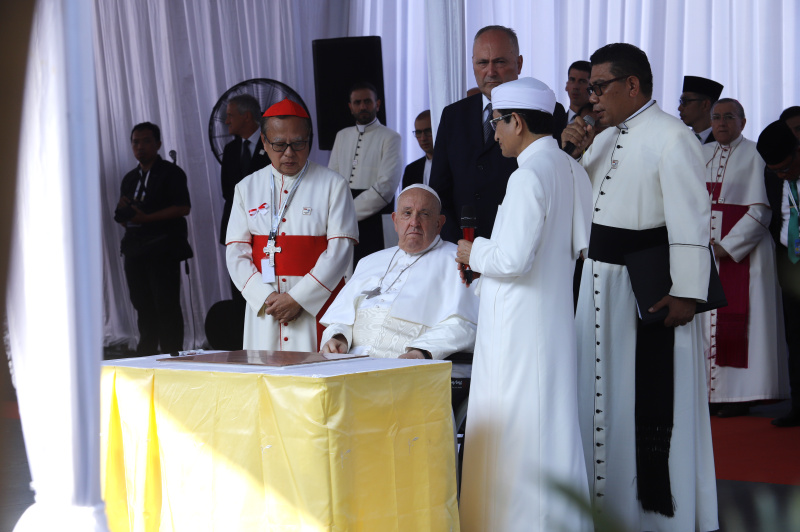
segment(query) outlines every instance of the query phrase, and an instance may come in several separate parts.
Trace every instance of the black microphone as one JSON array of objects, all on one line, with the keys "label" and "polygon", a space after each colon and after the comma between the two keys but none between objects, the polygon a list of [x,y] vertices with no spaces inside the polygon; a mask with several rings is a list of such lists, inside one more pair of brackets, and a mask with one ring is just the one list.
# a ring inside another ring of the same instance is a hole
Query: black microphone
[{"label": "black microphone", "polygon": [[177,152],[174,150],[170,150],[169,153],[169,155],[172,160],[175,165],[177,161]]},{"label": "black microphone", "polygon": [[[466,205],[462,207],[461,220],[461,226],[464,239],[472,242],[474,241],[475,231],[477,223],[474,205]],[[463,272],[467,287],[469,286],[473,280],[474,277],[473,272],[468,265],[465,265]]]},{"label": "black microphone", "polygon": [[[572,153],[576,147],[573,143],[568,141],[562,150],[569,154],[573,154]],[[594,118],[590,115],[585,115],[587,116],[582,117],[586,124],[590,126],[594,126],[595,122]]]}]

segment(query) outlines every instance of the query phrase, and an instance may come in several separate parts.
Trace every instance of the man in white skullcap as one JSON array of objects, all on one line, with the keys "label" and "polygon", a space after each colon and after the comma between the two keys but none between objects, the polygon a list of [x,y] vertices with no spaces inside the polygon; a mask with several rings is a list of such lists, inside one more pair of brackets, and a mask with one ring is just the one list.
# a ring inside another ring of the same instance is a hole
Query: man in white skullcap
[{"label": "man in white skullcap", "polygon": [[492,90],[494,136],[506,157],[516,157],[519,167],[511,176],[490,239],[459,240],[457,262],[479,273],[480,317],[473,363],[461,493],[460,518],[462,531],[510,530],[543,531],[562,530],[591,530],[591,522],[553,486],[560,483],[588,504],[588,485],[578,422],[576,341],[573,315],[572,280],[576,259],[588,243],[591,214],[591,188],[587,174],[578,163],[561,150],[551,135],[556,96],[546,84],[529,77],[501,84]]},{"label": "man in white skullcap", "polygon": [[398,246],[371,254],[359,261],[356,270],[320,321],[327,326],[322,336],[322,352],[367,354],[372,357],[389,358],[425,358],[442,359],[453,353],[473,350],[478,310],[477,295],[462,285],[453,262],[457,246],[441,239],[439,234],[445,221],[438,195],[432,188],[422,184],[414,184],[404,189],[398,198],[397,210],[392,217],[399,241]]}]

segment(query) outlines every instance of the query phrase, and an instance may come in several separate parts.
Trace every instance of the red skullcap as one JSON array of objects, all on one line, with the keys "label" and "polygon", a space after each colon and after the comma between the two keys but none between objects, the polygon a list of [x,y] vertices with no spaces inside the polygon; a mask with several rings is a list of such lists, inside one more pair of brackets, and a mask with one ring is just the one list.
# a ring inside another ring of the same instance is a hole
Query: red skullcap
[{"label": "red skullcap", "polygon": [[263,117],[282,116],[296,116],[304,118],[309,118],[309,116],[302,106],[287,98],[271,106],[264,112]]}]

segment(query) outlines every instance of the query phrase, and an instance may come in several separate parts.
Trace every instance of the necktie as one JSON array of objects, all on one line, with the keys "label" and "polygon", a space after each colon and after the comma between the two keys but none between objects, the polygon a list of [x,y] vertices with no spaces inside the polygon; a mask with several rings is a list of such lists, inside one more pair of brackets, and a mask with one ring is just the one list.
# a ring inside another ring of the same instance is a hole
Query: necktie
[{"label": "necktie", "polygon": [[484,121],[483,125],[484,143],[488,143],[493,136],[493,132],[490,121],[492,118],[492,105],[493,104],[489,103],[486,108],[487,112],[486,118]]},{"label": "necktie", "polygon": [[795,252],[800,231],[798,227],[798,209],[794,206],[798,204],[798,197],[797,180],[789,182],[790,193],[795,201],[793,206],[790,200],[790,212],[788,232],[787,245],[789,258],[792,263],[797,263],[800,259],[800,258]]},{"label": "necktie", "polygon": [[250,174],[249,170],[251,159],[251,155],[249,147],[250,143],[249,139],[245,139],[243,143],[243,147],[240,159],[240,165],[242,172],[243,177]]}]

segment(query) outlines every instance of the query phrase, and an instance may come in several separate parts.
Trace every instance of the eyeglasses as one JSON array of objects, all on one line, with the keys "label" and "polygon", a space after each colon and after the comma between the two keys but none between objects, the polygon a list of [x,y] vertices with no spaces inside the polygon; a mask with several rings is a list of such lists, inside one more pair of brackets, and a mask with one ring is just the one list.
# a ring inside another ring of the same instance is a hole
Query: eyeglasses
[{"label": "eyeglasses", "polygon": [[679,98],[679,105],[683,105],[684,106],[688,103],[697,101],[701,101],[704,99],[698,98]]},{"label": "eyeglasses", "polygon": [[426,129],[418,130],[413,130],[412,132],[416,138],[420,138],[424,136],[432,136],[432,129],[430,128],[424,128]]},{"label": "eyeglasses", "polygon": [[602,95],[606,87],[610,84],[616,81],[627,79],[630,76],[625,75],[623,76],[617,77],[607,81],[603,81],[598,83],[591,84],[587,87],[587,91],[589,95],[595,94],[599,97]]},{"label": "eyeglasses", "polygon": [[489,120],[490,126],[491,124],[492,129],[496,131],[497,125],[499,121],[512,116],[512,114],[508,114]]},{"label": "eyeglasses", "polygon": [[290,143],[282,142],[276,142],[274,143],[267,140],[267,143],[270,144],[273,150],[280,153],[285,152],[290,145],[293,151],[298,152],[304,150],[308,144],[308,140],[296,141]]}]

